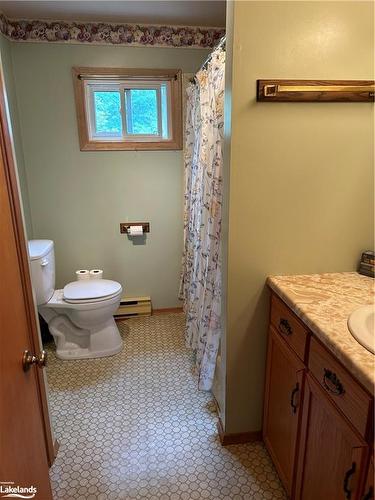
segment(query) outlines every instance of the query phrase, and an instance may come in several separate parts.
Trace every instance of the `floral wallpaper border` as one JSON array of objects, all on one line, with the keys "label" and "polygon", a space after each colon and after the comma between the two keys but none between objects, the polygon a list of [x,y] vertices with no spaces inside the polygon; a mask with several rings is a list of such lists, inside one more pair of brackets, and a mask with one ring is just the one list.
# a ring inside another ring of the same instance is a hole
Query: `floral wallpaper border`
[{"label": "floral wallpaper border", "polygon": [[4,14],[0,13],[0,32],[12,41],[25,42],[47,42],[100,44],[142,46],[193,48],[213,48],[225,33],[225,28],[203,27],[164,26],[152,25],[100,23],[90,22],[52,21],[28,20],[16,20],[8,19]]}]

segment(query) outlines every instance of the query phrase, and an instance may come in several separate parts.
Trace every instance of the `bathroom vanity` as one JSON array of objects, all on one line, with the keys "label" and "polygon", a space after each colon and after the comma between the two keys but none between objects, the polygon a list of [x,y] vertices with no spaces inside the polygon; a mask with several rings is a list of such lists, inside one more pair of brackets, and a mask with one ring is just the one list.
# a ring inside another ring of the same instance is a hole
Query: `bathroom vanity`
[{"label": "bathroom vanity", "polygon": [[347,324],[348,318],[352,312],[362,306],[374,303],[374,280],[356,273],[329,273],[331,274],[269,277],[268,284],[271,290],[271,303],[265,393],[263,428],[264,441],[289,497],[294,499],[313,500],[337,500],[341,499],[368,500],[374,498],[373,422],[374,402],[374,355],[359,344],[349,331]]}]

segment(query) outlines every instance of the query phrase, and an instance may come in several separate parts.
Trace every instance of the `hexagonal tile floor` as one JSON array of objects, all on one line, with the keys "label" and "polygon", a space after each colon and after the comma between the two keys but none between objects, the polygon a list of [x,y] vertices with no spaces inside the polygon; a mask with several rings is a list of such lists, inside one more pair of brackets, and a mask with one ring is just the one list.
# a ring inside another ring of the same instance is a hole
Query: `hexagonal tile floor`
[{"label": "hexagonal tile floor", "polygon": [[198,391],[196,379],[192,372],[191,355],[184,345],[184,318],[181,313],[130,319],[119,324],[124,343],[123,351],[112,357],[93,360],[61,361],[55,357],[53,345],[49,345],[50,362],[47,370],[50,393],[50,404],[55,434],[60,443],[59,453],[51,470],[51,479],[55,499],[71,500],[164,499],[277,499],[286,498],[268,454],[261,443],[222,447],[217,437],[215,409],[210,394]]}]

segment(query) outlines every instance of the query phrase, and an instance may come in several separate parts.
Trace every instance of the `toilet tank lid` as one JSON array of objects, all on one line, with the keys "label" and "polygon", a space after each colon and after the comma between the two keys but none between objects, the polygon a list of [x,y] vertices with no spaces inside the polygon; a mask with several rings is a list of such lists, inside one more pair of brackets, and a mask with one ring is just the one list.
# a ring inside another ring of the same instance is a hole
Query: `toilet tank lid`
[{"label": "toilet tank lid", "polygon": [[53,247],[53,241],[51,240],[29,240],[28,243],[28,248],[29,252],[30,260],[35,260],[43,257],[49,253]]}]

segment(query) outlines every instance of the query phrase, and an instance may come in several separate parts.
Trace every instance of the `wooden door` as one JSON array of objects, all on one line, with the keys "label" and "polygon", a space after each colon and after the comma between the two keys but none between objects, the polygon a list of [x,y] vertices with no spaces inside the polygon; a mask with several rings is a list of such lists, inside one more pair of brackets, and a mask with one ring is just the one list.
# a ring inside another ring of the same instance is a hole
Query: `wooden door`
[{"label": "wooden door", "polygon": [[291,496],[294,476],[294,469],[298,431],[300,418],[301,396],[303,387],[304,365],[275,330],[271,326],[269,335],[264,409],[263,432],[264,441],[276,467],[279,475],[289,496]]},{"label": "wooden door", "polygon": [[358,500],[360,483],[368,453],[368,446],[337,409],[311,375],[306,375],[299,455],[297,470],[297,476],[296,499],[307,500],[327,499],[332,500]]},{"label": "wooden door", "polygon": [[28,260],[19,200],[11,140],[9,133],[6,111],[3,81],[0,74],[0,272],[0,427],[0,496],[16,492],[9,489],[28,488],[29,491],[15,491],[42,500],[52,499],[48,470],[53,452],[52,439],[50,430],[43,374],[40,368],[32,365],[28,371],[23,370],[22,359],[25,349],[38,355],[40,351],[28,264]]}]

